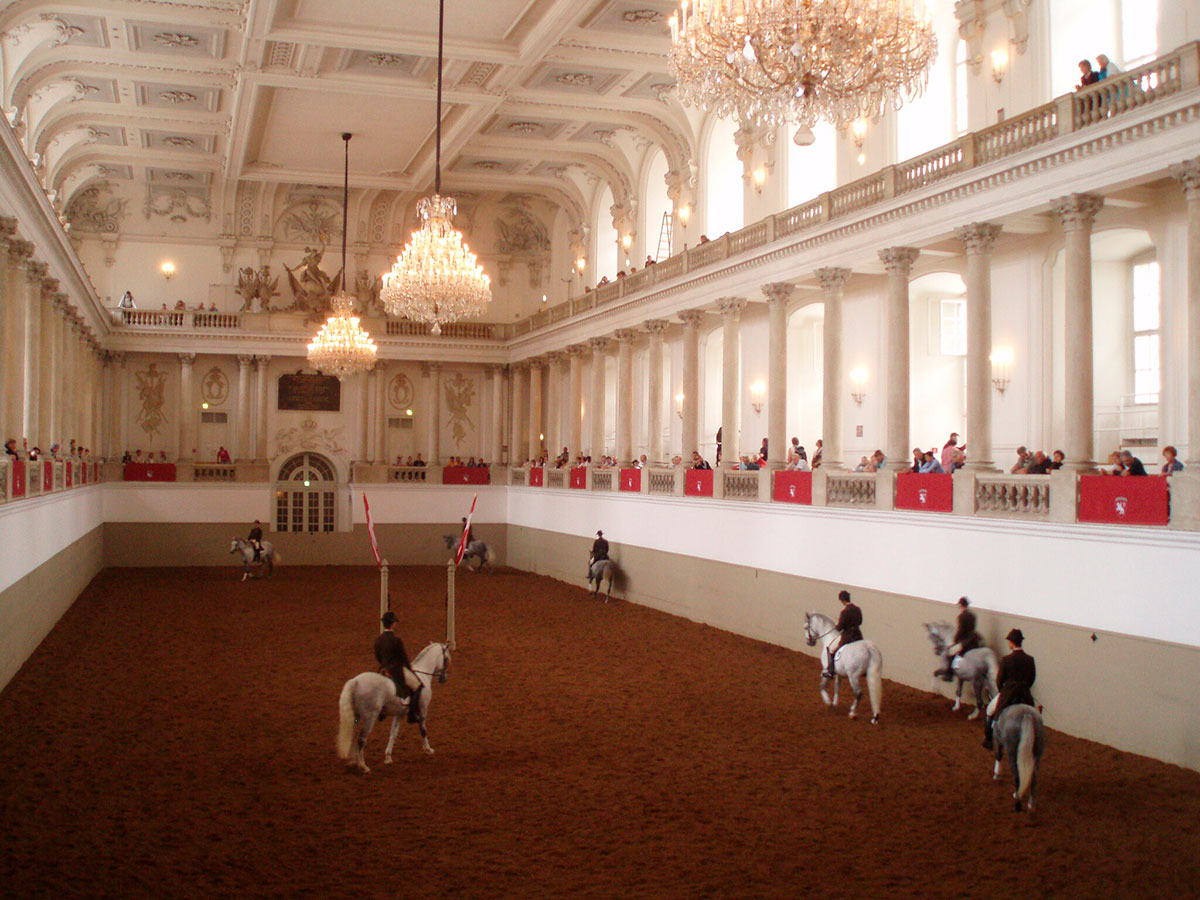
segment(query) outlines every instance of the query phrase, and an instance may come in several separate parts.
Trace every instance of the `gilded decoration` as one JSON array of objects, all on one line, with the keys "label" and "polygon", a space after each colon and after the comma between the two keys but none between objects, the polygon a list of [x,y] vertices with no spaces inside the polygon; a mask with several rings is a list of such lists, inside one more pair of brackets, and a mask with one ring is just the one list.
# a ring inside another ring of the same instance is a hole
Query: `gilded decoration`
[{"label": "gilded decoration", "polygon": [[265,265],[256,271],[251,267],[244,267],[239,269],[236,293],[243,298],[243,304],[240,311],[252,311],[256,299],[259,303],[259,310],[266,311],[270,309],[270,301],[280,293],[277,288],[280,276],[271,277],[270,267]]},{"label": "gilded decoration", "polygon": [[152,438],[158,433],[167,420],[164,412],[166,377],[166,373],[158,370],[156,363],[150,363],[146,370],[135,373],[136,387],[141,404],[136,420],[144,432]]},{"label": "gilded decoration", "polygon": [[475,382],[459,372],[445,382],[446,405],[450,412],[449,423],[452,437],[456,446],[460,446],[469,433],[474,431],[475,427],[469,416],[471,406],[474,400],[476,391]]},{"label": "gilded decoration", "polygon": [[219,367],[213,366],[205,375],[201,382],[201,395],[203,400],[212,406],[221,406],[229,396],[229,382],[227,377]]},{"label": "gilded decoration", "polygon": [[304,256],[300,264],[294,267],[285,266],[294,297],[293,304],[286,310],[309,312],[308,321],[319,321],[328,313],[332,296],[339,288],[342,274],[341,269],[332,278],[321,269],[320,265],[326,246],[322,244],[319,248],[306,247]]},{"label": "gilded decoration", "polygon": [[348,451],[339,444],[344,428],[321,429],[315,420],[310,417],[303,420],[299,426],[281,429],[275,435],[276,450],[271,459],[287,456],[302,451],[324,451],[334,455],[345,456]]},{"label": "gilded decoration", "polygon": [[394,409],[401,410],[410,408],[415,395],[413,384],[406,374],[401,373],[394,376],[391,380],[388,387],[388,395],[390,404]]}]

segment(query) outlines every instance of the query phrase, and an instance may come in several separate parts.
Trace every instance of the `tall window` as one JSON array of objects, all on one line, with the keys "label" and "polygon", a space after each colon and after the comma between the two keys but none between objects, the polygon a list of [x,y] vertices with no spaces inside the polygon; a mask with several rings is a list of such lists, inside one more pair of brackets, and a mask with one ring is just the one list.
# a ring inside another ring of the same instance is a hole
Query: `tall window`
[{"label": "tall window", "polygon": [[[955,97],[957,67],[948,53],[939,53],[928,73],[927,82],[921,96],[915,100],[904,103],[895,114],[897,161],[907,160],[946,144],[954,138],[959,122],[956,112]],[[954,13],[954,4],[948,0],[927,0],[926,5],[939,46],[948,48],[957,38],[958,23]]]},{"label": "tall window", "polygon": [[1126,69],[1135,67],[1149,61],[1158,54],[1157,28],[1159,15],[1159,0],[1120,0],[1122,53]]},{"label": "tall window", "polygon": [[1132,266],[1133,375],[1134,389],[1134,402],[1140,404],[1155,404],[1159,402],[1160,382],[1160,357],[1159,350],[1160,304],[1159,265],[1155,260]]},{"label": "tall window", "polygon": [[[656,259],[664,259],[671,255],[673,248],[667,246],[666,235],[663,234],[664,214],[670,219],[673,213],[671,201],[668,196],[665,177],[668,172],[667,158],[660,148],[648,166],[645,195],[642,205],[645,217],[642,230],[647,254]],[[633,264],[640,268],[643,260],[634,259]]]},{"label": "tall window", "polygon": [[276,530],[309,533],[334,532],[336,523],[335,472],[329,461],[317,454],[301,453],[286,461],[280,468],[276,497]]},{"label": "tall window", "polygon": [[939,311],[940,337],[939,348],[942,355],[966,356],[967,350],[966,302],[962,299],[941,299],[939,303]]},{"label": "tall window", "polygon": [[618,234],[612,222],[611,208],[614,204],[612,190],[606,185],[599,197],[596,213],[596,224],[594,230],[596,244],[595,251],[595,279],[598,283],[601,277],[607,277],[614,280],[618,270]]},{"label": "tall window", "polygon": [[731,119],[718,119],[709,135],[705,172],[706,216],[705,234],[714,239],[729,231],[737,231],[744,226],[744,195],[742,175],[743,166],[737,155],[737,149],[734,136],[737,126]]},{"label": "tall window", "polygon": [[793,141],[789,141],[787,151],[788,173],[788,206],[792,207],[812,200],[824,192],[833,190],[837,185],[837,145],[835,128],[827,123],[820,123],[812,129],[815,140],[811,145],[799,146]]}]

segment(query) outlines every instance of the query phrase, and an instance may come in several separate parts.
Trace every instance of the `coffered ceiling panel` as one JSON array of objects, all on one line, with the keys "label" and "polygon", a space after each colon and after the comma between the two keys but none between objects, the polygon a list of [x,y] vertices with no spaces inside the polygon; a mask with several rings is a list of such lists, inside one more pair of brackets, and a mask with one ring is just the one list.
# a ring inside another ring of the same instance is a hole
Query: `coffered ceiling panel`
[{"label": "coffered ceiling panel", "polygon": [[126,25],[128,32],[128,42],[131,49],[148,54],[171,56],[178,58],[223,58],[226,34],[223,30],[203,28],[192,25],[172,25],[168,23],[156,22],[128,21]]},{"label": "coffered ceiling panel", "polygon": [[[291,17],[297,25],[317,25],[344,30],[367,30],[403,32],[408,35],[436,36],[438,24],[438,4],[434,2],[397,2],[393,0],[359,0],[349,3],[344,0],[298,0],[292,7]],[[446,32],[488,41],[504,41],[514,34],[528,8],[539,6],[526,0],[446,0]]]}]

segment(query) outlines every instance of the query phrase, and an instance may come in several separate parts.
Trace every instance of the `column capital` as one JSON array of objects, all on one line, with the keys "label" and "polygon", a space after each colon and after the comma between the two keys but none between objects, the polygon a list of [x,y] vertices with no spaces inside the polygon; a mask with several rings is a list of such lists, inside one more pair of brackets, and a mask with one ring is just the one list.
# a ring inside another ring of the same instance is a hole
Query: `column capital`
[{"label": "column capital", "polygon": [[735,297],[721,297],[716,301],[720,314],[725,318],[735,318],[739,317],[747,302],[745,298]]},{"label": "column capital", "polygon": [[565,351],[568,355],[574,357],[582,356],[587,350],[586,344],[581,343],[569,345],[565,348]]},{"label": "column capital", "polygon": [[985,254],[991,251],[1002,229],[1000,225],[984,222],[975,222],[955,229],[955,238],[964,244],[967,255]]},{"label": "column capital", "polygon": [[254,358],[253,355],[241,354],[237,356],[239,368],[244,370],[249,368]]},{"label": "column capital", "polygon": [[601,336],[588,339],[587,343],[593,353],[602,353],[606,352],[609,346],[609,338]]},{"label": "column capital", "polygon": [[261,369],[267,367],[271,361],[271,357],[268,355],[255,355],[254,359],[257,366]]},{"label": "column capital", "polygon": [[518,373],[527,369],[530,368],[530,359],[525,359],[514,362],[510,364],[510,370],[514,373]]},{"label": "column capital", "polygon": [[1169,167],[1169,171],[1172,177],[1181,182],[1187,199],[1200,199],[1200,157],[1197,157]]},{"label": "column capital", "polygon": [[0,216],[0,241],[7,242],[13,238],[16,232],[18,225],[17,218],[8,216]]},{"label": "column capital", "polygon": [[1053,199],[1050,204],[1052,211],[1059,216],[1063,229],[1067,231],[1078,230],[1090,230],[1096,215],[1103,206],[1104,202],[1103,197],[1097,195],[1076,193]]},{"label": "column capital", "polygon": [[[48,267],[45,263],[29,258],[26,263],[27,276],[31,282],[42,282],[48,275]],[[32,243],[30,246],[30,256],[32,253]]]},{"label": "column capital", "polygon": [[827,293],[840,291],[851,276],[852,270],[847,268],[831,267],[823,267],[816,270],[814,274],[823,290]]},{"label": "column capital", "polygon": [[907,277],[920,252],[918,248],[902,246],[896,246],[878,250],[878,257],[882,261],[889,276],[903,276]]},{"label": "column capital", "polygon": [[761,290],[769,303],[786,302],[790,299],[795,289],[795,285],[790,282],[773,282],[762,285]]},{"label": "column capital", "polygon": [[651,319],[644,322],[643,326],[650,335],[655,336],[660,336],[666,331],[670,324],[669,320],[665,319]]},{"label": "column capital", "polygon": [[192,352],[184,352],[176,354],[182,367],[190,367],[194,362],[196,358],[196,353]]},{"label": "column capital", "polygon": [[620,344],[631,344],[637,340],[640,336],[639,332],[631,328],[617,329],[613,334],[613,338]]},{"label": "column capital", "polygon": [[21,239],[11,238],[8,242],[9,262],[14,265],[20,265],[32,257],[35,248],[32,242]]},{"label": "column capital", "polygon": [[435,361],[431,361],[426,364],[428,367],[431,374],[440,374],[443,367],[441,362]]},{"label": "column capital", "polygon": [[537,356],[530,357],[524,362],[527,362],[531,369],[541,369],[546,365],[547,361],[544,355],[539,355]]},{"label": "column capital", "polygon": [[544,357],[551,366],[562,362],[568,355],[565,350],[557,350],[547,352]]},{"label": "column capital", "polygon": [[678,318],[687,326],[698,326],[705,316],[703,310],[697,309],[688,309],[677,312]]}]

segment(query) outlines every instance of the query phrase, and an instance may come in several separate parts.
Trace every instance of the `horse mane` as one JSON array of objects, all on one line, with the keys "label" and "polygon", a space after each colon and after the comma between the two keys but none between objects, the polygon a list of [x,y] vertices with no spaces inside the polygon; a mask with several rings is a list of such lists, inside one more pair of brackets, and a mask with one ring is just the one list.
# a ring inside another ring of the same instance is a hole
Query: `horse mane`
[{"label": "horse mane", "polygon": [[423,659],[435,648],[442,648],[444,645],[437,642],[431,642],[422,649],[412,661],[414,667],[418,661]]},{"label": "horse mane", "polygon": [[832,627],[835,623],[833,619],[821,613],[814,611],[809,611],[807,615],[811,624],[812,623],[823,622]]}]

